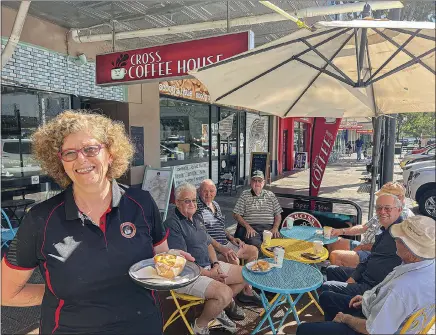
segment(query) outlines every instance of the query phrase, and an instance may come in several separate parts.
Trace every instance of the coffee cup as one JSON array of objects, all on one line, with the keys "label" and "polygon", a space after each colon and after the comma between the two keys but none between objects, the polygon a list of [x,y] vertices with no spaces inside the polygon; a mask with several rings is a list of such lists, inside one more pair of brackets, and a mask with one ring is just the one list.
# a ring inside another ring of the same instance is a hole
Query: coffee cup
[{"label": "coffee cup", "polygon": [[268,230],[264,230],[263,233],[263,241],[265,245],[265,246],[269,246],[271,242],[272,236],[272,232]]},{"label": "coffee cup", "polygon": [[321,254],[323,251],[323,242],[320,240],[314,240],[313,242],[314,246],[314,250],[315,254]]},{"label": "coffee cup", "polygon": [[119,80],[123,79],[127,72],[128,71],[124,68],[116,68],[111,70],[111,76],[112,80]]},{"label": "coffee cup", "polygon": [[323,228],[324,234],[324,238],[329,239],[331,238],[331,233],[333,228],[328,226],[324,226]]},{"label": "coffee cup", "polygon": [[284,249],[280,247],[276,247],[275,249],[274,247],[274,261],[276,265],[277,268],[282,268],[285,251]]},{"label": "coffee cup", "polygon": [[288,217],[285,219],[285,223],[284,228],[287,229],[292,229],[292,228],[294,224],[294,219],[290,217]]}]

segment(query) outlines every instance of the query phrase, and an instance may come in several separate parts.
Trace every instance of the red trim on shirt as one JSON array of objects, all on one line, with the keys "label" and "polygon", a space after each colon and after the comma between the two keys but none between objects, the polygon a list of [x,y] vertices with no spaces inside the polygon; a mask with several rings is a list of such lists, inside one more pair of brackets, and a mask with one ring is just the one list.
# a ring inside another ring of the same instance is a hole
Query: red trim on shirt
[{"label": "red trim on shirt", "polygon": [[5,263],[9,268],[11,268],[17,270],[33,270],[38,266],[31,268],[27,268],[18,266],[13,264],[8,261],[6,256],[4,257]]},{"label": "red trim on shirt", "polygon": [[167,229],[166,233],[163,239],[155,244],[153,244],[153,247],[157,247],[158,246],[167,240],[167,239],[169,235],[169,229]]},{"label": "red trim on shirt", "polygon": [[59,325],[60,313],[65,301],[61,299],[59,301],[58,307],[56,308],[55,315],[55,326],[52,331],[52,335],[58,329]]},{"label": "red trim on shirt", "polygon": [[109,207],[102,215],[100,219],[99,226],[99,227],[105,235],[106,231],[106,216],[110,211],[111,213],[111,207]]}]

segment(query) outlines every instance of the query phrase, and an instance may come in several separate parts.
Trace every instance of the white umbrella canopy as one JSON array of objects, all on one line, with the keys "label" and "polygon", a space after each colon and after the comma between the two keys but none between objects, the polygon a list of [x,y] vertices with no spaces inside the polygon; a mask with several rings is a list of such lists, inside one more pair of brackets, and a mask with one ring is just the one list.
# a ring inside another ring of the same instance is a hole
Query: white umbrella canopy
[{"label": "white umbrella canopy", "polygon": [[[314,31],[300,30],[281,39],[221,62],[197,70],[189,73],[207,85],[213,103],[243,107],[283,117],[371,117],[383,114],[415,112],[435,112],[435,22],[421,22],[360,20],[348,21],[318,22],[314,27]],[[360,50],[363,50],[364,58],[359,68]]]}]

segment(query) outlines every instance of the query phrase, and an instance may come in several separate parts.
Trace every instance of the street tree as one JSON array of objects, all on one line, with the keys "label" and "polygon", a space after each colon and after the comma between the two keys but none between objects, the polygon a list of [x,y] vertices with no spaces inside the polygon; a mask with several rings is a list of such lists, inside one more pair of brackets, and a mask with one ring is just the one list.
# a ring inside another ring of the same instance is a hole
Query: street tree
[{"label": "street tree", "polygon": [[430,112],[428,113],[417,113],[399,114],[398,122],[399,130],[399,134],[403,137],[413,137],[418,140],[421,136],[430,137],[435,137],[435,121],[436,121],[434,112]]}]

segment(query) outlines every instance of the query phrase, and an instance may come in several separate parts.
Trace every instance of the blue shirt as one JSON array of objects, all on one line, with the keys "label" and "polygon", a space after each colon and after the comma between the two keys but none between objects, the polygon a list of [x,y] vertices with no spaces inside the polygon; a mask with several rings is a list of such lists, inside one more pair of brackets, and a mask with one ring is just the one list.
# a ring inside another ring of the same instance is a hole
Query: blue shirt
[{"label": "blue shirt", "polygon": [[186,217],[176,208],[172,215],[167,218],[164,223],[164,226],[169,229],[168,244],[171,249],[178,249],[189,252],[195,259],[198,264],[203,267],[210,266],[210,260],[208,252],[208,247],[212,240],[210,236],[208,235],[201,215],[196,212],[191,220]]}]

